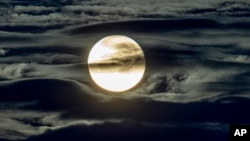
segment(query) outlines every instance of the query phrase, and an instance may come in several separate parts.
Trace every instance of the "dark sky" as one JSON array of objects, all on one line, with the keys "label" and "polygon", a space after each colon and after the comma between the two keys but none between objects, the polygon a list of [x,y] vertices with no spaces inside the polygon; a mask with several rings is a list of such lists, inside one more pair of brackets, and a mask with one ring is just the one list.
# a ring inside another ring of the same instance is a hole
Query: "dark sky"
[{"label": "dark sky", "polygon": [[[227,141],[229,136],[229,124],[250,124],[250,115],[246,110],[250,105],[250,45],[250,2],[243,0],[214,0],[208,1],[188,0],[131,0],[125,1],[113,0],[3,0],[0,3],[0,141],[31,141],[58,140],[65,141],[122,140],[157,141],[176,140],[209,141],[214,140]],[[133,38],[143,49],[146,59],[146,73],[140,84],[132,90],[118,94],[112,94],[102,90],[93,83],[88,71],[87,59],[89,51],[96,42],[102,38],[111,35],[123,35]]]}]

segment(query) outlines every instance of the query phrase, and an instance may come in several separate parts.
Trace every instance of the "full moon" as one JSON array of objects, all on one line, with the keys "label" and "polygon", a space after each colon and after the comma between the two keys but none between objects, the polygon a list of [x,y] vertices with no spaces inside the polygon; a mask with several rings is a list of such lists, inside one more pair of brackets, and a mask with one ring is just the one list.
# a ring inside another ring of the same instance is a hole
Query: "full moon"
[{"label": "full moon", "polygon": [[91,77],[96,84],[103,89],[114,92],[121,92],[129,90],[136,86],[140,82],[143,77],[145,70],[145,59],[144,54],[140,46],[132,39],[126,36],[118,35],[112,35],[103,38],[96,43],[91,50],[88,57],[88,66]]}]

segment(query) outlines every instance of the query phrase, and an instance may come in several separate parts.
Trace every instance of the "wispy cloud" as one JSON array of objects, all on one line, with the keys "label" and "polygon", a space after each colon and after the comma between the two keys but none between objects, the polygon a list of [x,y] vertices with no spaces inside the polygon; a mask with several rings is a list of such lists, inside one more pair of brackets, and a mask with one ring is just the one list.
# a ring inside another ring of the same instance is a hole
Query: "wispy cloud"
[{"label": "wispy cloud", "polygon": [[4,56],[8,51],[9,50],[0,49],[0,56]]},{"label": "wispy cloud", "polygon": [[54,131],[66,128],[72,126],[79,125],[84,127],[87,126],[101,125],[107,123],[119,123],[123,120],[111,119],[102,120],[100,119],[63,119],[59,117],[61,113],[57,112],[36,112],[32,111],[12,110],[5,110],[0,112],[0,138],[15,140],[25,139],[29,138],[33,136],[37,136],[43,134],[44,134],[48,131]]},{"label": "wispy cloud", "polygon": [[21,63],[19,64],[1,64],[0,67],[0,78],[3,79],[16,79],[24,77],[26,74],[34,70],[34,67],[33,69],[32,64]]},{"label": "wispy cloud", "polygon": [[25,6],[21,5],[17,5],[13,8],[13,12],[21,13],[30,12],[32,15],[32,12],[36,13],[40,12],[44,12],[49,11],[47,12],[52,12],[58,8],[54,7],[40,6],[33,5],[27,6]]},{"label": "wispy cloud", "polygon": [[19,3],[11,3],[14,5],[10,7],[6,6],[1,8],[2,14],[3,15],[0,19],[2,26],[11,25],[27,25],[40,26],[65,25],[86,24],[99,23],[105,21],[113,21],[133,19],[158,18],[182,17],[221,16],[238,16],[245,17],[250,15],[250,3],[246,1],[242,0],[236,1],[217,1],[213,0],[204,2],[195,0],[179,2],[171,0],[149,0],[145,2],[141,0],[129,1],[122,1],[108,0],[104,2],[102,1],[79,1],[77,0],[73,2],[66,2],[59,6],[54,5],[46,6],[42,5],[43,3],[40,4],[32,3],[26,6]]}]

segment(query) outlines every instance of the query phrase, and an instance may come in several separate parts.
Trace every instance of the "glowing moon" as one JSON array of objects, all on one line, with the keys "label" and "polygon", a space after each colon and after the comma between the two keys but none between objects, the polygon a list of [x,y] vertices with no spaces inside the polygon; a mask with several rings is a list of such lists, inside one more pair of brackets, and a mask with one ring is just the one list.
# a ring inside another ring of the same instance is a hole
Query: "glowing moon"
[{"label": "glowing moon", "polygon": [[108,36],[100,40],[94,45],[89,54],[88,61],[88,65],[90,74],[95,83],[102,88],[106,90],[116,92],[120,92],[128,90],[132,88],[140,82],[144,74],[145,70],[145,59],[144,54],[140,46],[132,39],[126,36],[116,35],[111,35],[113,36]]}]

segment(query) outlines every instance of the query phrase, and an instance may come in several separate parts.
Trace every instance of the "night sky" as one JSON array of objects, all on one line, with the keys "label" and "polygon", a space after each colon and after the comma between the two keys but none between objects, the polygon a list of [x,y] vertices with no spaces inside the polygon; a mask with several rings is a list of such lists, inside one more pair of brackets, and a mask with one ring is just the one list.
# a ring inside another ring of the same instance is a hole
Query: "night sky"
[{"label": "night sky", "polygon": [[[92,141],[97,140],[134,141],[229,141],[229,124],[250,124],[250,116],[249,112],[250,100],[250,1],[244,0],[211,0],[207,1],[189,0],[81,0],[1,0],[0,5],[0,141]],[[102,38],[111,35],[125,35],[135,40],[141,47],[144,53],[146,61],[146,71],[142,81],[134,89],[117,94],[103,90],[94,83],[90,76],[87,61],[89,52],[95,43]]]}]

